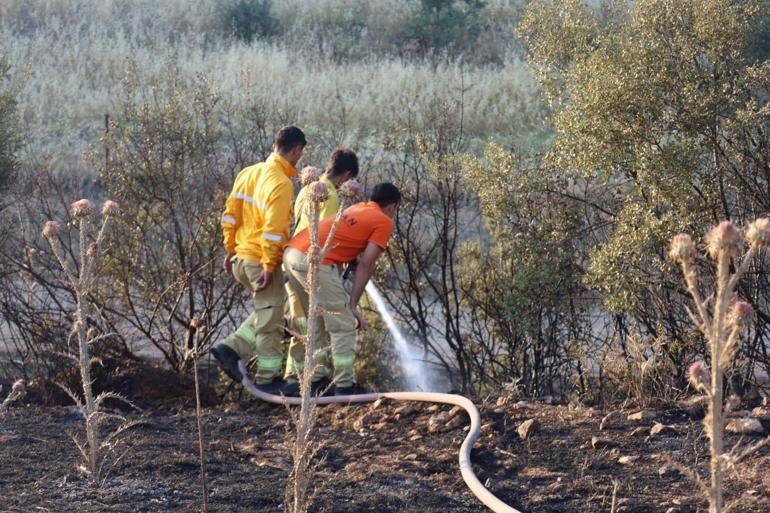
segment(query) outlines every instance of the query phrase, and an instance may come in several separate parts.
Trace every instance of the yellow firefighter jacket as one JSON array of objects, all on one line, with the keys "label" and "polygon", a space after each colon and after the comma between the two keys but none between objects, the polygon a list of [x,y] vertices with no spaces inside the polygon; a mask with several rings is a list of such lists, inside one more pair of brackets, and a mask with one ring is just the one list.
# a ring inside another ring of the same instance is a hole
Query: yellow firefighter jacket
[{"label": "yellow firefighter jacket", "polygon": [[[326,184],[329,192],[327,200],[323,202],[319,205],[319,221],[337,214],[339,207],[339,198],[334,183],[324,174],[319,179],[320,182]],[[305,203],[308,193],[308,186],[301,189],[294,204],[294,213],[296,218],[296,222],[294,230],[294,236],[300,232],[308,227],[309,221],[305,207]]]},{"label": "yellow firefighter jacket", "polygon": [[225,249],[240,258],[260,262],[266,271],[271,272],[281,263],[284,248],[289,239],[294,193],[294,186],[289,177],[296,176],[298,171],[284,158],[274,151],[265,162],[244,168],[236,177],[231,194],[227,199],[225,211],[221,219]]}]

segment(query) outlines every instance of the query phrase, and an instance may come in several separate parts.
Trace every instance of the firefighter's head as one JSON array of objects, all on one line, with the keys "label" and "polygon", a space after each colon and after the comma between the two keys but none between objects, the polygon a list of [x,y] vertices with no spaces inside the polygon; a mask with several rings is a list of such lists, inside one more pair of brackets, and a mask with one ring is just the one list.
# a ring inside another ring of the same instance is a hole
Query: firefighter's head
[{"label": "firefighter's head", "polygon": [[385,214],[392,218],[395,214],[397,208],[401,200],[401,194],[398,188],[391,183],[385,182],[376,185],[373,189],[370,195],[370,200],[378,204]]},{"label": "firefighter's head", "polygon": [[273,150],[282,156],[291,163],[295,167],[300,159],[303,151],[307,143],[304,133],[298,127],[292,126],[288,126],[283,128],[276,134],[273,145]]},{"label": "firefighter's head", "polygon": [[350,148],[338,147],[333,151],[327,164],[326,171],[328,177],[337,187],[346,181],[357,177],[359,172],[359,166],[356,154]]}]

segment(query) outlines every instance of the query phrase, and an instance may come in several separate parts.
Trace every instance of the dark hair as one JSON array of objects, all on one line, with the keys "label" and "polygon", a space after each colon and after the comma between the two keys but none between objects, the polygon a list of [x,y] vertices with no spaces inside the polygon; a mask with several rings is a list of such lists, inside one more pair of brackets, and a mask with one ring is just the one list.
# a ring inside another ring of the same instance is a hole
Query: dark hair
[{"label": "dark hair", "polygon": [[401,200],[401,194],[397,187],[391,183],[385,182],[376,185],[373,189],[370,196],[370,200],[376,202],[381,207],[386,207],[392,204],[399,204]]},{"label": "dark hair", "polygon": [[330,177],[335,177],[340,175],[347,171],[351,172],[351,178],[354,178],[358,176],[359,170],[358,160],[356,154],[350,148],[338,147],[332,153],[328,162],[326,170]]},{"label": "dark hair", "polygon": [[278,151],[284,153],[289,152],[297,146],[306,146],[307,142],[304,134],[301,129],[294,126],[288,126],[281,129],[275,136],[274,143]]}]

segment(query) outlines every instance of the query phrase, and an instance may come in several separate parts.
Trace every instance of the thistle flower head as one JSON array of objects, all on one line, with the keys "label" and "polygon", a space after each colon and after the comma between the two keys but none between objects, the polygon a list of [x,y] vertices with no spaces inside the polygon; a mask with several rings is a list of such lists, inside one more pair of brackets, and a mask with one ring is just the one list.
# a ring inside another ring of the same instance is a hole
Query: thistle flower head
[{"label": "thistle flower head", "polygon": [[103,205],[102,211],[102,215],[106,217],[117,215],[119,211],[119,206],[116,202],[111,200],[107,200]]},{"label": "thistle flower head", "polygon": [[751,245],[761,248],[770,246],[770,219],[766,218],[759,218],[749,225],[746,231],[746,238]]},{"label": "thistle flower head", "polygon": [[683,262],[690,262],[695,259],[697,252],[695,245],[692,239],[688,234],[680,233],[672,238],[669,251],[669,256],[673,261],[678,263]]},{"label": "thistle flower head", "polygon": [[309,185],[313,182],[317,181],[320,176],[320,172],[318,168],[313,166],[305,166],[300,172],[300,182],[303,187]]},{"label": "thistle flower head", "polygon": [[48,239],[52,239],[58,237],[62,230],[60,223],[53,221],[47,221],[44,226],[42,232],[43,236]]},{"label": "thistle flower head", "polygon": [[26,390],[25,381],[22,379],[17,379],[12,386],[12,392],[22,395],[26,394]]},{"label": "thistle flower head", "polygon": [[339,189],[338,194],[342,197],[350,201],[359,196],[363,193],[363,185],[355,179],[349,179],[342,184]]},{"label": "thistle flower head", "polygon": [[717,259],[719,254],[723,252],[728,256],[736,256],[740,253],[742,240],[739,232],[730,221],[724,221],[712,228],[706,236],[707,248],[709,255],[712,259]]},{"label": "thistle flower head", "polygon": [[309,199],[319,203],[324,202],[328,198],[329,192],[328,188],[326,184],[318,181],[311,183],[308,187]]},{"label": "thistle flower head", "polygon": [[70,212],[73,218],[78,219],[84,218],[91,215],[93,212],[94,207],[93,202],[87,199],[81,199],[71,204]]},{"label": "thistle flower head", "polygon": [[709,372],[702,362],[695,362],[689,367],[688,376],[689,380],[693,387],[697,389],[707,390],[709,383]]},{"label": "thistle flower head", "polygon": [[736,326],[742,329],[750,326],[754,315],[754,311],[751,305],[744,301],[736,301],[732,306],[730,313],[730,320],[734,326]]}]

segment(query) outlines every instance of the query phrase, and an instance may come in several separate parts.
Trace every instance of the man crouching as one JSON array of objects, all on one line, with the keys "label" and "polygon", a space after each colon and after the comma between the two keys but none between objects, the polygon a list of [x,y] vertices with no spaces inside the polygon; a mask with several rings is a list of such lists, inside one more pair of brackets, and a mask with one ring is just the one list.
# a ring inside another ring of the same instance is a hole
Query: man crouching
[{"label": "man crouching", "polygon": [[[359,300],[375,268],[376,260],[387,247],[393,228],[393,218],[401,198],[400,192],[392,183],[381,183],[374,187],[369,201],[355,204],[344,211],[328,252],[319,269],[319,323],[317,333],[326,332],[330,341],[333,367],[334,395],[350,395],[367,392],[357,386],[353,369],[357,342],[356,328],[366,329],[364,318],[358,307]],[[306,255],[310,247],[309,231],[305,229],[290,241],[284,253],[284,268],[289,279],[288,284],[299,299],[305,312],[309,307],[309,299],[306,288],[309,265]],[[343,286],[340,270],[343,265],[358,259],[351,293],[349,297]],[[327,218],[319,223],[319,243],[323,248],[335,218]],[[290,382],[284,389],[285,395],[293,395],[298,392],[298,385]]]}]

